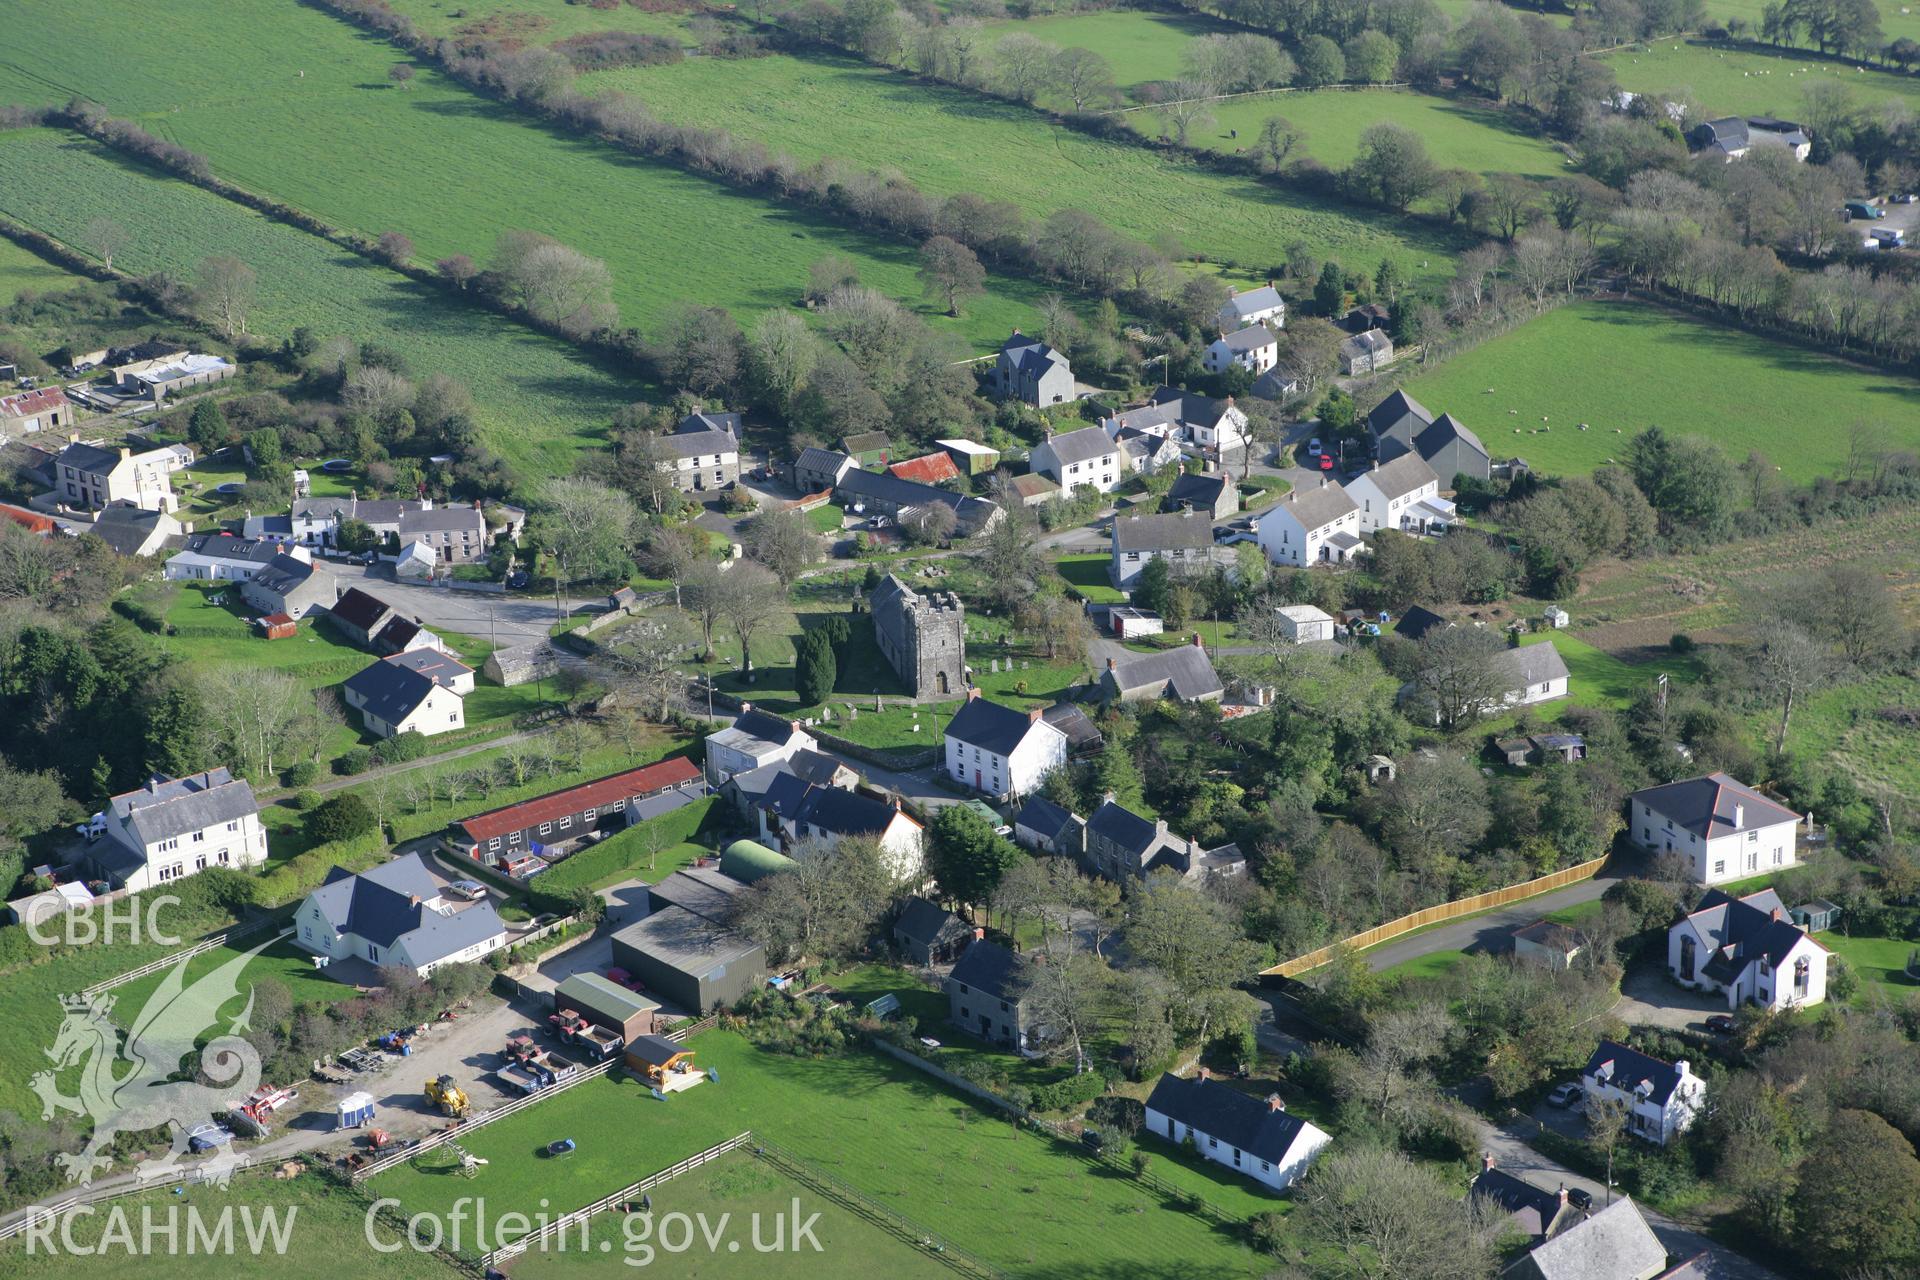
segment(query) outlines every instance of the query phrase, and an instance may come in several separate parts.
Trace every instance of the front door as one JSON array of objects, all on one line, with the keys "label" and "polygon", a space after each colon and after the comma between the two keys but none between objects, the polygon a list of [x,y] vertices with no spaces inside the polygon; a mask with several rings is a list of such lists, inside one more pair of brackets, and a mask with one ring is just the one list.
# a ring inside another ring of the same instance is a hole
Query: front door
[{"label": "front door", "polygon": [[981,1015],[980,1020],[980,1035],[982,1039],[991,1041],[993,1038],[991,1018],[987,1015]]},{"label": "front door", "polygon": [[977,789],[985,790],[982,784],[982,772],[977,768],[974,772],[974,784]]}]

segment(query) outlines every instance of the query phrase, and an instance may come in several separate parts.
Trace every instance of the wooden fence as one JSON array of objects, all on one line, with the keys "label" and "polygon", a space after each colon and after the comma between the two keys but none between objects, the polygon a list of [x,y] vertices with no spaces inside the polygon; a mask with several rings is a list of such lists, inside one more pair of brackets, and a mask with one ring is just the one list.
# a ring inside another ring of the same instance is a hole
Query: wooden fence
[{"label": "wooden fence", "polygon": [[[49,1204],[37,1204],[20,1211],[0,1225],[0,1240],[6,1240],[23,1233],[38,1222],[55,1219],[82,1206],[100,1203],[116,1198],[138,1194],[178,1183],[192,1184],[202,1181],[205,1162],[182,1164],[166,1173],[105,1187],[82,1189]],[[231,1174],[237,1174],[256,1162],[256,1157],[240,1156],[226,1166]]]},{"label": "wooden fence", "polygon": [[1416,911],[1262,971],[1262,976],[1295,977],[1329,962],[1340,948],[1364,949],[1425,926],[1506,905],[1590,879],[1598,873],[1608,860],[1604,857],[1510,886]]},{"label": "wooden fence", "polygon": [[625,1202],[675,1177],[699,1167],[736,1149],[752,1140],[752,1134],[749,1130],[646,1177],[589,1205],[565,1214],[522,1238],[484,1255],[481,1262],[488,1273],[535,1246],[598,1214]]},{"label": "wooden fence", "polygon": [[[253,924],[238,926],[218,934],[209,936],[193,946],[122,973],[83,989],[82,994],[89,997],[121,986],[222,946],[230,941],[257,933],[274,922],[270,918]],[[287,925],[281,928],[278,937],[285,937],[293,932],[293,926]]]}]

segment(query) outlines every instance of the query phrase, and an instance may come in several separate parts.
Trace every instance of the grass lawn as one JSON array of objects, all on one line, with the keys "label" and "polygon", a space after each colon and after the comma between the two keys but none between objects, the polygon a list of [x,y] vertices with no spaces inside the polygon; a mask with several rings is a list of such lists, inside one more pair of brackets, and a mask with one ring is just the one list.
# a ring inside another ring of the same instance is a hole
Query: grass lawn
[{"label": "grass lawn", "polygon": [[1182,49],[1191,39],[1214,34],[1232,34],[1242,29],[1195,14],[1118,9],[1106,11],[1059,15],[1001,22],[986,26],[985,34],[993,41],[1018,31],[1063,48],[1086,48],[1101,55],[1111,67],[1116,83],[1124,88],[1139,82],[1176,79],[1180,74]]},{"label": "grass lawn", "polygon": [[645,34],[683,36],[695,8],[691,3],[676,13],[673,5],[658,5],[659,12],[625,3],[607,7],[575,3],[571,0],[397,0],[390,7],[412,19],[422,31],[435,36],[463,36],[546,44],[575,35],[611,31],[627,31]]},{"label": "grass lawn", "polygon": [[675,121],[721,127],[791,153],[805,164],[827,155],[901,172],[932,196],[965,191],[1014,202],[1037,218],[1067,207],[1092,211],[1117,230],[1142,242],[1170,236],[1196,254],[1255,273],[1268,271],[1295,238],[1308,242],[1317,254],[1370,270],[1391,256],[1416,276],[1431,280],[1447,275],[1457,243],[1435,231],[1385,215],[1196,166],[1139,146],[1101,140],[1051,124],[1036,112],[845,59],[775,56],[743,61],[694,59],[672,66],[624,69],[586,77],[586,83],[616,85],[644,99],[655,112]]},{"label": "grass lawn", "polygon": [[831,503],[826,503],[805,513],[808,524],[814,531],[824,535],[838,535],[844,531],[845,513],[844,509]]},{"label": "grass lawn", "polygon": [[[1834,472],[1844,462],[1853,423],[1883,425],[1892,444],[1920,448],[1920,382],[1846,365],[1831,357],[1640,305],[1585,302],[1559,308],[1409,380],[1405,390],[1436,413],[1451,412],[1477,432],[1495,457],[1522,456],[1538,471],[1579,475],[1624,456],[1628,438],[1654,423],[1671,433],[1712,438],[1734,462],[1759,449],[1792,480]],[[1606,351],[1605,360],[1571,359],[1569,353]],[[1806,432],[1808,422],[1827,423],[1826,430]]]},{"label": "grass lawn", "polygon": [[[690,1250],[674,1255],[659,1246],[659,1227],[646,1236],[640,1219],[609,1211],[593,1219],[584,1242],[577,1231],[564,1233],[512,1263],[516,1280],[593,1280],[632,1276],[645,1259],[675,1276],[716,1280],[750,1276],[755,1280],[817,1280],[828,1258],[833,1276],[853,1280],[951,1276],[948,1266],[857,1214],[740,1149],[655,1189],[651,1194],[659,1221],[674,1212],[703,1216],[712,1231],[726,1231],[712,1252],[697,1230]],[[792,1245],[791,1219],[797,1202],[801,1221],[819,1215],[811,1230],[819,1252],[802,1241],[796,1249],[771,1252],[776,1220],[787,1223],[787,1244]],[[751,1246],[756,1219],[770,1252],[757,1252]]]},{"label": "grass lawn", "polygon": [[1445,950],[1426,954],[1381,971],[1379,977],[1412,980],[1443,977],[1467,959],[1467,953],[1459,950]]},{"label": "grass lawn", "polygon": [[[69,1254],[64,1248],[30,1247],[25,1235],[0,1245],[0,1270],[14,1280],[59,1280],[94,1276],[136,1260],[143,1280],[201,1280],[210,1275],[243,1273],[255,1280],[313,1280],[321,1276],[380,1276],[384,1280],[453,1280],[458,1275],[442,1257],[405,1248],[389,1252],[376,1251],[367,1238],[366,1223],[372,1195],[330,1183],[310,1171],[284,1182],[261,1175],[238,1176],[227,1191],[197,1185],[180,1194],[164,1189],[110,1202],[71,1221],[73,1242],[83,1247],[102,1246],[99,1256]],[[210,1259],[203,1250],[188,1250],[185,1206],[193,1207],[209,1230],[217,1225],[222,1209],[232,1206],[234,1246],[240,1257]],[[282,1253],[269,1246],[256,1253],[247,1246],[247,1212],[257,1225],[271,1211],[287,1229],[287,1247]],[[178,1246],[169,1249],[163,1236],[149,1249],[138,1249],[143,1214],[159,1226],[180,1212]],[[102,1243],[102,1236],[120,1213],[133,1232]],[[399,1231],[381,1227],[375,1237],[384,1244],[397,1242]]]},{"label": "grass lawn", "polygon": [[[761,1053],[734,1032],[710,1031],[690,1041],[698,1065],[718,1070],[719,1079],[659,1103],[629,1079],[598,1078],[471,1134],[463,1145],[491,1164],[473,1181],[401,1167],[376,1179],[375,1193],[399,1198],[408,1212],[443,1210],[460,1196],[485,1195],[491,1207],[535,1209],[541,1197],[556,1198],[555,1209],[587,1201],[749,1128],[913,1221],[927,1223],[1009,1275],[1028,1277],[1098,1274],[1252,1276],[1264,1273],[1265,1263],[1231,1235],[1167,1206],[1119,1172],[1094,1168],[1060,1144],[1012,1126],[907,1066],[865,1051],[837,1058],[805,1059]],[[536,1153],[550,1141],[568,1135],[580,1143],[557,1185],[555,1167]],[[1224,1192],[1231,1174],[1214,1179]]]},{"label": "grass lawn", "polygon": [[1910,954],[1916,949],[1916,944],[1909,940],[1872,936],[1850,937],[1830,931],[1816,935],[1816,941],[1845,959],[1864,983],[1855,997],[1855,1003],[1863,1003],[1878,995],[1902,998],[1913,992],[1918,984],[1906,976],[1905,967]]},{"label": "grass lawn", "polygon": [[941,1040],[939,1050],[919,1045],[918,1053],[957,1074],[959,1062],[968,1059],[985,1060],[1012,1082],[1029,1087],[1057,1082],[1070,1074],[1069,1067],[1021,1057],[965,1033],[948,1021],[951,1005],[944,991],[922,986],[915,974],[875,962],[822,979],[861,1006],[890,993],[898,996],[903,1014],[916,1020],[917,1034]]},{"label": "grass lawn", "polygon": [[[246,1002],[249,984],[265,979],[277,980],[290,991],[295,1007],[336,1003],[353,994],[352,989],[328,978],[313,966],[311,953],[298,948],[291,936],[271,943],[245,967],[239,995],[226,1012],[236,1015]],[[188,964],[184,981],[189,984],[273,937],[270,931],[246,937],[193,958]],[[133,1022],[151,994],[165,981],[171,970],[163,970],[115,989],[116,1021],[125,1027]]]},{"label": "grass lawn", "polygon": [[[1713,114],[1761,114],[1804,120],[1806,86],[1821,82],[1843,82],[1862,106],[1901,101],[1911,110],[1920,105],[1920,79],[1875,70],[1857,71],[1855,63],[1810,57],[1803,50],[1721,49],[1706,44],[1664,39],[1643,51],[1625,50],[1605,58],[1623,88],[1638,92],[1686,93]],[[1902,35],[1920,39],[1920,16],[1901,16],[1898,5],[1882,4],[1888,42]],[[1751,0],[1751,19],[1757,23],[1761,0]],[[1731,0],[1730,15],[1750,0]],[[1721,4],[1710,6],[1715,17],[1721,16]]]},{"label": "grass lawn", "polygon": [[1080,597],[1096,604],[1125,604],[1128,594],[1114,587],[1109,573],[1112,563],[1112,555],[1105,553],[1063,556],[1054,563],[1057,571]]},{"label": "grass lawn", "polygon": [[87,282],[83,279],[38,256],[9,239],[0,236],[0,307],[10,304],[23,293],[44,293],[62,291]]},{"label": "grass lawn", "polygon": [[[1264,121],[1276,115],[1287,119],[1305,135],[1300,152],[1335,170],[1347,167],[1356,157],[1362,132],[1378,123],[1400,124],[1418,133],[1436,164],[1481,173],[1515,173],[1538,177],[1556,176],[1567,171],[1565,158],[1544,139],[1521,132],[1507,115],[1494,108],[1406,90],[1384,89],[1329,90],[1286,92],[1231,99],[1213,105],[1214,125],[1191,133],[1191,143],[1231,154],[1256,147]],[[1159,114],[1150,109],[1130,111],[1125,118],[1135,130],[1153,138],[1168,131]]]},{"label": "grass lawn", "polygon": [[583,886],[603,889],[638,875],[653,883],[723,845],[722,834],[736,819],[730,807],[722,806],[716,794],[619,832],[596,844],[579,850],[542,875],[538,883],[544,892],[561,892]]},{"label": "grass lawn", "polygon": [[[577,448],[597,442],[614,409],[637,398],[638,385],[613,376],[564,346],[481,310],[451,303],[435,288],[414,283],[308,234],[276,222],[180,181],[122,161],[91,143],[49,129],[0,133],[0,213],[69,243],[80,241],[91,219],[108,213],[129,229],[132,239],[115,264],[137,276],[164,270],[190,280],[200,260],[213,255],[233,255],[255,267],[259,282],[249,330],[265,337],[287,337],[299,326],[379,344],[404,356],[416,376],[442,371],[464,382],[475,396],[477,421],[487,442],[514,462],[541,474],[565,473]],[[103,21],[100,31],[127,25]]]},{"label": "grass lawn", "polygon": [[[208,158],[219,175],[371,236],[393,229],[410,236],[423,263],[460,252],[484,261],[501,232],[533,228],[607,262],[624,323],[646,328],[681,299],[728,307],[745,321],[753,311],[795,305],[811,262],[832,252],[853,257],[863,281],[917,308],[925,319],[986,349],[1015,325],[1035,326],[1040,287],[997,281],[954,322],[920,297],[917,245],[865,237],[794,207],[764,201],[676,169],[539,127],[520,111],[483,99],[423,65],[405,91],[388,84],[386,71],[402,57],[392,46],[316,9],[283,0],[173,0],[166,22],[144,31],[114,20],[115,0],[71,0],[19,31],[0,75],[0,101],[58,102],[79,91]],[[206,42],[194,32],[196,16],[232,32],[226,42]],[[730,84],[749,79],[755,63],[718,63]],[[73,87],[55,93],[40,75]]]},{"label": "grass lawn", "polygon": [[1673,654],[1642,663],[1630,664],[1564,631],[1534,633],[1521,637],[1521,644],[1551,643],[1557,648],[1570,673],[1568,702],[1575,705],[1602,706],[1625,710],[1638,690],[1645,687],[1662,673],[1678,681],[1688,681],[1698,678],[1698,663],[1690,657]]}]

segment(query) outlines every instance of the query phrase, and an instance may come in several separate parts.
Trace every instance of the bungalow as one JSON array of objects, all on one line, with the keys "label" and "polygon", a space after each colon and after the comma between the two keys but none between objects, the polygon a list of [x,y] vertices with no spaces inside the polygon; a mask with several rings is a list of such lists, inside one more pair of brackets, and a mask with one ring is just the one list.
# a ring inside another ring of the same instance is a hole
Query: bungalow
[{"label": "bungalow", "polygon": [[296,940],[301,947],[331,961],[358,960],[377,967],[402,969],[424,978],[441,965],[476,961],[506,945],[507,931],[490,898],[471,901],[445,894],[442,879],[432,871],[419,853],[401,856],[355,875],[336,865],[321,886],[303,901],[295,916]]},{"label": "bungalow", "polygon": [[1013,824],[1015,842],[1022,847],[1047,854],[1070,854],[1077,857],[1085,852],[1085,821],[1076,815],[1042,796],[1034,795],[1027,798],[1016,815]]},{"label": "bungalow", "polygon": [[738,774],[785,761],[802,751],[817,752],[820,743],[796,721],[784,719],[756,709],[747,701],[732,725],[708,735],[706,742],[706,776],[712,785],[719,786]]},{"label": "bungalow", "polygon": [[1183,702],[1219,702],[1224,696],[1224,686],[1209,658],[1199,636],[1195,634],[1192,643],[1122,661],[1109,657],[1100,679],[1100,697],[1105,702],[1129,702],[1169,698]]},{"label": "bungalow", "polygon": [[944,733],[944,760],[947,773],[958,782],[1000,800],[1028,795],[1038,791],[1047,772],[1067,763],[1068,737],[1064,732],[1045,721],[1042,707],[1023,712],[980,698],[977,687],[969,687],[966,702],[951,716]]},{"label": "bungalow", "polygon": [[1292,491],[1260,515],[1257,540],[1270,562],[1302,568],[1323,563],[1345,563],[1362,548],[1358,505],[1340,485],[1324,482],[1319,487]]},{"label": "bungalow", "polygon": [[1531,705],[1568,696],[1570,673],[1556,646],[1549,642],[1508,648],[1493,655],[1492,666],[1502,681],[1504,705],[1509,707]]},{"label": "bungalow", "polygon": [[1275,328],[1284,327],[1286,304],[1270,280],[1265,286],[1232,294],[1219,309],[1217,320],[1222,327],[1237,328],[1249,325],[1270,323]]},{"label": "bungalow", "polygon": [[858,469],[858,464],[846,454],[811,446],[802,450],[792,465],[792,476],[794,487],[804,494],[814,494],[834,488],[849,471]]},{"label": "bungalow", "polygon": [[265,863],[269,843],[250,784],[221,767],[173,780],[157,774],[144,787],[112,797],[101,817],[104,840],[85,855],[101,877],[116,887],[136,891],[171,882],[213,866],[244,868]]},{"label": "bungalow", "polygon": [[1515,957],[1545,964],[1551,969],[1564,970],[1569,969],[1585,947],[1585,939],[1579,932],[1565,925],[1543,919],[1513,931]]},{"label": "bungalow", "polygon": [[1025,1054],[1031,1040],[1039,1039],[1040,1029],[1032,1025],[1032,1014],[1023,1001],[1018,957],[1005,947],[992,941],[978,940],[968,945],[944,983],[950,1004],[949,1020],[956,1026],[991,1043],[1006,1044]]},{"label": "bungalow", "polygon": [[1328,613],[1312,605],[1289,605],[1276,608],[1275,613],[1280,630],[1291,643],[1301,644],[1332,641],[1334,637],[1334,620]]},{"label": "bungalow", "polygon": [[1065,494],[1084,485],[1104,494],[1111,491],[1128,473],[1122,464],[1120,447],[1107,432],[1095,425],[1055,436],[1049,431],[1047,438],[1030,454],[1030,470],[1053,480]]},{"label": "bungalow", "polygon": [[1360,529],[1366,534],[1385,529],[1422,534],[1440,515],[1439,509],[1423,509],[1423,505],[1438,499],[1439,477],[1418,455],[1407,453],[1383,464],[1376,458],[1369,469],[1346,483],[1346,493],[1360,505]]},{"label": "bungalow", "polygon": [[1117,588],[1131,592],[1147,565],[1156,559],[1166,561],[1175,578],[1199,573],[1213,563],[1214,538],[1211,524],[1206,519],[1196,519],[1190,507],[1175,515],[1129,515],[1113,521],[1110,576]]},{"label": "bungalow", "polygon": [[304,548],[241,538],[222,532],[206,532],[188,536],[185,548],[168,559],[163,568],[163,577],[168,580],[226,581],[243,582],[264,572],[281,558],[302,559],[308,555]]},{"label": "bungalow", "polygon": [[183,527],[180,521],[164,511],[142,509],[125,503],[112,503],[105,508],[86,532],[101,539],[119,555],[130,557],[151,556],[164,549],[170,541],[183,537]]},{"label": "bungalow", "polygon": [[1669,932],[1669,968],[1675,980],[1685,987],[1725,995],[1730,1010],[1745,1002],[1773,1011],[1818,1004],[1824,1000],[1828,952],[1788,918],[1786,906],[1771,887],[1736,899],[1717,889],[1710,889],[1697,906],[1673,925]]},{"label": "bungalow", "polygon": [[1068,358],[1041,340],[1025,336],[1017,328],[1002,345],[989,378],[990,395],[998,400],[1017,400],[1036,408],[1071,402],[1075,397],[1075,382]]},{"label": "bungalow", "polygon": [[240,582],[240,593],[248,604],[263,613],[284,613],[297,620],[325,610],[327,601],[335,591],[330,577],[317,573],[311,561],[283,553],[276,556],[258,573]]},{"label": "bungalow", "polygon": [[54,429],[70,426],[78,415],[76,407],[69,401],[62,388],[52,387],[19,392],[0,398],[0,439],[15,437],[46,429]]},{"label": "bungalow", "polygon": [[1638,847],[1652,854],[1677,854],[1686,860],[1692,879],[1706,886],[1779,870],[1797,864],[1796,833],[1799,815],[1721,772],[1643,789],[1630,794],[1627,804],[1628,838]]},{"label": "bungalow", "polygon": [[1238,488],[1229,476],[1221,473],[1182,475],[1174,482],[1162,504],[1162,510],[1170,514],[1190,509],[1205,515],[1212,520],[1219,520],[1236,513],[1240,508]]},{"label": "bungalow", "polygon": [[1516,1261],[1505,1274],[1513,1280],[1654,1280],[1667,1268],[1667,1250],[1629,1197],[1624,1196],[1570,1225]]},{"label": "bungalow", "polygon": [[1146,877],[1149,872],[1163,867],[1185,875],[1198,848],[1191,842],[1170,832],[1164,819],[1150,821],[1119,804],[1109,791],[1104,802],[1086,822],[1084,861],[1092,873],[1123,884]]},{"label": "bungalow", "polygon": [[366,731],[387,739],[412,730],[428,737],[465,728],[463,698],[450,685],[404,664],[398,657],[379,660],[342,683],[343,700],[347,706],[361,712]]},{"label": "bungalow", "polygon": [[1190,1141],[1196,1154],[1231,1168],[1275,1191],[1286,1190],[1303,1176],[1318,1152],[1332,1140],[1328,1134],[1288,1111],[1277,1092],[1260,1099],[1213,1078],[1204,1068],[1191,1080],[1163,1073],[1145,1104],[1145,1130],[1179,1146]]},{"label": "bungalow", "polygon": [[1257,377],[1276,365],[1278,353],[1277,339],[1272,330],[1258,324],[1229,333],[1224,332],[1210,344],[1203,355],[1202,365],[1206,372],[1217,375],[1236,366]]},{"label": "bungalow", "polygon": [[1394,344],[1383,330],[1374,329],[1348,338],[1339,344],[1338,352],[1341,371],[1348,376],[1364,376],[1389,367],[1395,359]]},{"label": "bungalow", "polygon": [[542,844],[556,844],[595,831],[618,829],[626,824],[628,807],[633,801],[660,796],[676,789],[692,791],[703,788],[701,769],[685,756],[675,756],[657,763],[611,775],[461,820],[448,831],[445,841],[458,852],[495,867],[539,851]]},{"label": "bungalow", "polygon": [[892,929],[892,938],[903,959],[920,966],[928,966],[951,961],[976,939],[975,930],[952,912],[924,898],[915,896],[908,899]]},{"label": "bungalow", "polygon": [[1588,1098],[1615,1098],[1629,1104],[1628,1131],[1662,1146],[1689,1127],[1704,1103],[1705,1082],[1691,1073],[1687,1060],[1669,1063],[1607,1039],[1601,1041],[1580,1074]]}]

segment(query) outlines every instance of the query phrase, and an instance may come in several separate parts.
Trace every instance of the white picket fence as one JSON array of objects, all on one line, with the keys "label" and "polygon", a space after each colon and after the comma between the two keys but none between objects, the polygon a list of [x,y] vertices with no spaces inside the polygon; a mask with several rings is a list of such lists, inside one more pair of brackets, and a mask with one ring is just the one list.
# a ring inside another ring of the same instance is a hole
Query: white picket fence
[{"label": "white picket fence", "polygon": [[589,1205],[566,1214],[527,1236],[484,1255],[482,1261],[485,1268],[491,1270],[564,1231],[675,1177],[699,1167],[750,1142],[753,1135],[749,1130],[646,1177]]},{"label": "white picket fence", "polygon": [[[83,989],[82,994],[88,997],[113,989],[225,945],[230,940],[259,932],[266,926],[262,924],[235,928],[207,938],[191,947],[140,966]],[[294,931],[291,924],[282,927],[275,939],[286,937]]]}]

